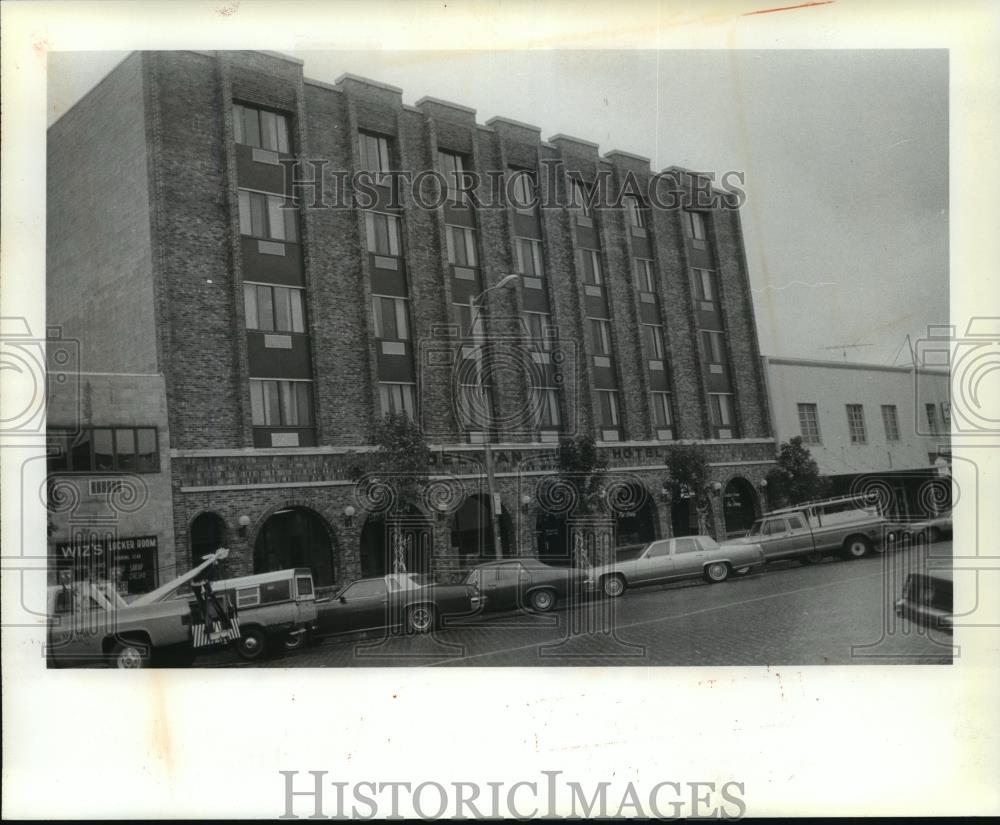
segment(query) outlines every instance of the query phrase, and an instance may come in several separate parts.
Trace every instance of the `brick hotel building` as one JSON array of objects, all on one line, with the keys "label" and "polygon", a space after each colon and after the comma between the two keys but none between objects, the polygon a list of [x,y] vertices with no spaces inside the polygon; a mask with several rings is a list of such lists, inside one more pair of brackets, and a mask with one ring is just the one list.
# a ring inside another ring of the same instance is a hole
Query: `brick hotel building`
[{"label": "brick hotel building", "polygon": [[[304,78],[300,61],[273,53],[176,51],[133,53],[48,130],[47,322],[81,347],[80,398],[65,399],[56,387],[49,403],[50,483],[76,489],[53,510],[52,552],[106,532],[121,542],[140,535],[155,550],[133,563],[165,581],[220,543],[231,547],[231,573],[309,565],[323,586],[385,571],[391,562],[384,526],[358,494],[371,425],[386,412],[405,412],[423,427],[433,450],[432,478],[445,480],[447,492],[404,514],[405,551],[410,567],[452,572],[496,553],[556,556],[566,551],[560,518],[539,493],[560,434],[592,434],[628,506],[612,510],[619,545],[697,530],[693,501],[667,485],[666,447],[694,443],[709,463],[707,526],[717,537],[739,530],[760,508],[760,487],[775,454],[738,213],[736,208],[659,209],[637,195],[612,208],[589,208],[579,196],[601,179],[613,189],[630,175],[644,187],[654,175],[647,159],[560,134],[543,141],[539,128],[497,116],[481,125],[467,107],[428,97],[406,106],[400,89],[347,74],[332,84]],[[308,208],[305,188],[296,210],[282,209],[288,159],[323,159],[327,170],[372,171],[377,198],[370,208]],[[417,204],[410,189],[377,185],[392,170],[476,171],[484,183],[499,169],[508,198],[497,208],[477,207],[460,193],[433,210]],[[475,363],[475,343],[506,335],[523,343],[533,370],[500,369],[487,381],[474,369],[442,369],[436,355],[455,351],[458,365]],[[524,206],[544,182],[567,207]],[[110,499],[132,484],[144,505],[122,508]],[[500,546],[496,548],[489,514],[496,503]]]}]

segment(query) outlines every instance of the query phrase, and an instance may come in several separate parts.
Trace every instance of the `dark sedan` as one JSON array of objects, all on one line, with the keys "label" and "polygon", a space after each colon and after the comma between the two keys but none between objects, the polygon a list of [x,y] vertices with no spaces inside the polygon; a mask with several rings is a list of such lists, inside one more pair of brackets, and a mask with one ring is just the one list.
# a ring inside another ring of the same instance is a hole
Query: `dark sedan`
[{"label": "dark sedan", "polygon": [[560,599],[565,599],[569,594],[581,592],[585,577],[583,571],[575,568],[555,568],[531,558],[518,558],[485,563],[472,568],[464,580],[464,584],[476,588],[482,593],[485,603],[484,609],[489,611],[525,608],[538,612],[550,611]]},{"label": "dark sedan", "polygon": [[443,616],[471,615],[479,610],[481,601],[479,592],[474,588],[463,584],[453,585],[436,584],[429,577],[414,573],[394,573],[381,577],[356,580],[342,588],[329,602],[317,602],[319,634],[344,633],[383,628],[404,628],[407,632],[425,633],[439,627]]}]

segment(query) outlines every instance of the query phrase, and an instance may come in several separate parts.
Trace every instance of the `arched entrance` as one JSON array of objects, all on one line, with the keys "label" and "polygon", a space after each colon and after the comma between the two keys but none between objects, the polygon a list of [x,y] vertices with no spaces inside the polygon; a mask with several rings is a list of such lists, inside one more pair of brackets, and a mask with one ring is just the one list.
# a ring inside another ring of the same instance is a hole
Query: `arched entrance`
[{"label": "arched entrance", "polygon": [[[488,497],[484,495],[473,495],[466,498],[452,518],[450,542],[452,553],[457,556],[463,566],[470,565],[497,558]],[[501,508],[499,527],[502,556],[507,557],[514,555],[511,518],[505,508]]]},{"label": "arched entrance", "polygon": [[727,537],[742,535],[746,532],[756,519],[757,496],[753,487],[747,479],[740,477],[734,477],[727,484],[723,493],[723,511],[725,527]]},{"label": "arched entrance", "polygon": [[707,496],[697,496],[681,487],[674,490],[671,506],[671,520],[673,533],[675,537],[694,535],[705,535],[714,536],[715,531],[712,505]]},{"label": "arched entrance", "polygon": [[254,571],[258,573],[297,567],[307,567],[312,569],[316,586],[328,586],[334,584],[335,576],[331,532],[324,520],[314,511],[300,507],[290,507],[271,514],[263,524],[257,536],[254,549]]},{"label": "arched entrance", "polygon": [[652,498],[643,487],[637,484],[629,484],[623,490],[621,496],[609,502],[616,516],[616,546],[620,547],[628,545],[648,544],[656,539],[656,511]]},{"label": "arched entrance", "polygon": [[226,523],[218,514],[211,512],[205,512],[198,515],[191,523],[190,532],[191,568],[195,567],[203,561],[204,556],[214,552],[225,545]]},{"label": "arched entrance", "polygon": [[411,505],[402,513],[376,518],[370,515],[365,521],[360,538],[361,577],[375,577],[394,572],[430,573],[433,542],[433,527],[431,521],[415,507]]}]

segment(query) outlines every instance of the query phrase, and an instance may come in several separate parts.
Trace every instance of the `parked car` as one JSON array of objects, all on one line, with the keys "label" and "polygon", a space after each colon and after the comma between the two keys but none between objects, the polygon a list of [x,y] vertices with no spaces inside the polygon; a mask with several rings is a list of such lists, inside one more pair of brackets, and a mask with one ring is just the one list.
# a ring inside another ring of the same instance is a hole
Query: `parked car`
[{"label": "parked car", "polygon": [[858,497],[840,497],[773,511],[765,515],[751,526],[744,538],[731,541],[760,545],[768,562],[785,559],[796,559],[805,564],[819,563],[826,556],[836,554],[848,559],[858,559],[883,546],[888,526],[884,517],[874,508]]},{"label": "parked car", "polygon": [[950,513],[946,515],[940,515],[919,521],[911,522],[907,525],[907,531],[910,536],[933,544],[945,537],[951,537],[953,532],[952,517]]},{"label": "parked car", "polygon": [[144,668],[154,664],[189,664],[198,651],[227,644],[239,638],[239,626],[233,604],[200,586],[195,594],[180,598],[170,598],[184,585],[192,581],[217,561],[226,557],[228,550],[221,548],[191,571],[130,603],[125,601],[111,582],[65,577],[62,582],[47,588],[48,638],[47,657],[51,666],[103,663],[122,669]]},{"label": "parked car", "polygon": [[252,660],[260,658],[276,643],[281,643],[285,650],[294,650],[303,646],[318,626],[314,584],[311,570],[305,567],[281,570],[213,582],[214,592],[224,594],[238,607],[241,636],[235,647],[242,658]]},{"label": "parked car", "polygon": [[559,600],[582,591],[585,575],[584,571],[577,568],[555,568],[532,558],[519,558],[484,563],[471,568],[462,583],[478,589],[486,602],[482,609],[491,611],[525,608],[538,612],[546,612],[553,609]]},{"label": "parked car", "polygon": [[689,536],[655,541],[647,545],[622,551],[613,563],[597,566],[590,570],[586,579],[586,589],[613,598],[622,595],[627,588],[655,584],[677,579],[701,576],[711,584],[725,581],[731,573],[744,574],[766,562],[760,545],[746,542],[719,544],[710,536]]},{"label": "parked car", "polygon": [[895,614],[925,628],[935,628],[952,633],[953,603],[953,572],[946,569],[910,573],[904,583],[901,596],[895,603]]},{"label": "parked car", "polygon": [[474,586],[463,584],[437,584],[429,576],[415,573],[394,573],[380,577],[360,579],[346,585],[328,602],[321,604],[318,620],[320,632],[334,634],[382,628],[403,628],[410,633],[426,633],[439,627],[445,616],[472,615],[481,609],[482,596]]}]

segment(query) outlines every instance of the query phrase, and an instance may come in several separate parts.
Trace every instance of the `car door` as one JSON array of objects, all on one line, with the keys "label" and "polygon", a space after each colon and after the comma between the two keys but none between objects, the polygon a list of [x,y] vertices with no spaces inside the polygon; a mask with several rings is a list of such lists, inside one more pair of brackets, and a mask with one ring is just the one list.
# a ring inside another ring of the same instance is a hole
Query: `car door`
[{"label": "car door", "polygon": [[358,581],[352,584],[342,592],[334,606],[334,610],[338,615],[337,624],[344,630],[361,630],[382,627],[388,624],[388,594],[384,580],[380,579]]},{"label": "car door", "polygon": [[648,583],[670,578],[673,574],[674,566],[670,546],[673,540],[660,540],[652,543],[642,555],[635,567],[635,572],[631,578],[635,583]]},{"label": "car door", "polygon": [[761,533],[761,543],[767,560],[782,558],[786,553],[788,548],[789,529],[787,519],[783,518],[773,518],[765,521],[762,526]]},{"label": "car door", "polygon": [[524,575],[520,564],[512,563],[497,566],[494,570],[496,583],[495,587],[496,607],[500,609],[511,609],[523,602]]},{"label": "car door", "polygon": [[61,663],[74,663],[100,660],[102,656],[101,641],[106,634],[114,630],[112,619],[107,610],[83,587],[65,587],[57,594],[50,611],[49,628],[50,653],[55,661]]},{"label": "car door", "polygon": [[674,577],[682,577],[690,575],[697,575],[701,573],[705,554],[696,536],[689,536],[673,539],[672,556]]}]

